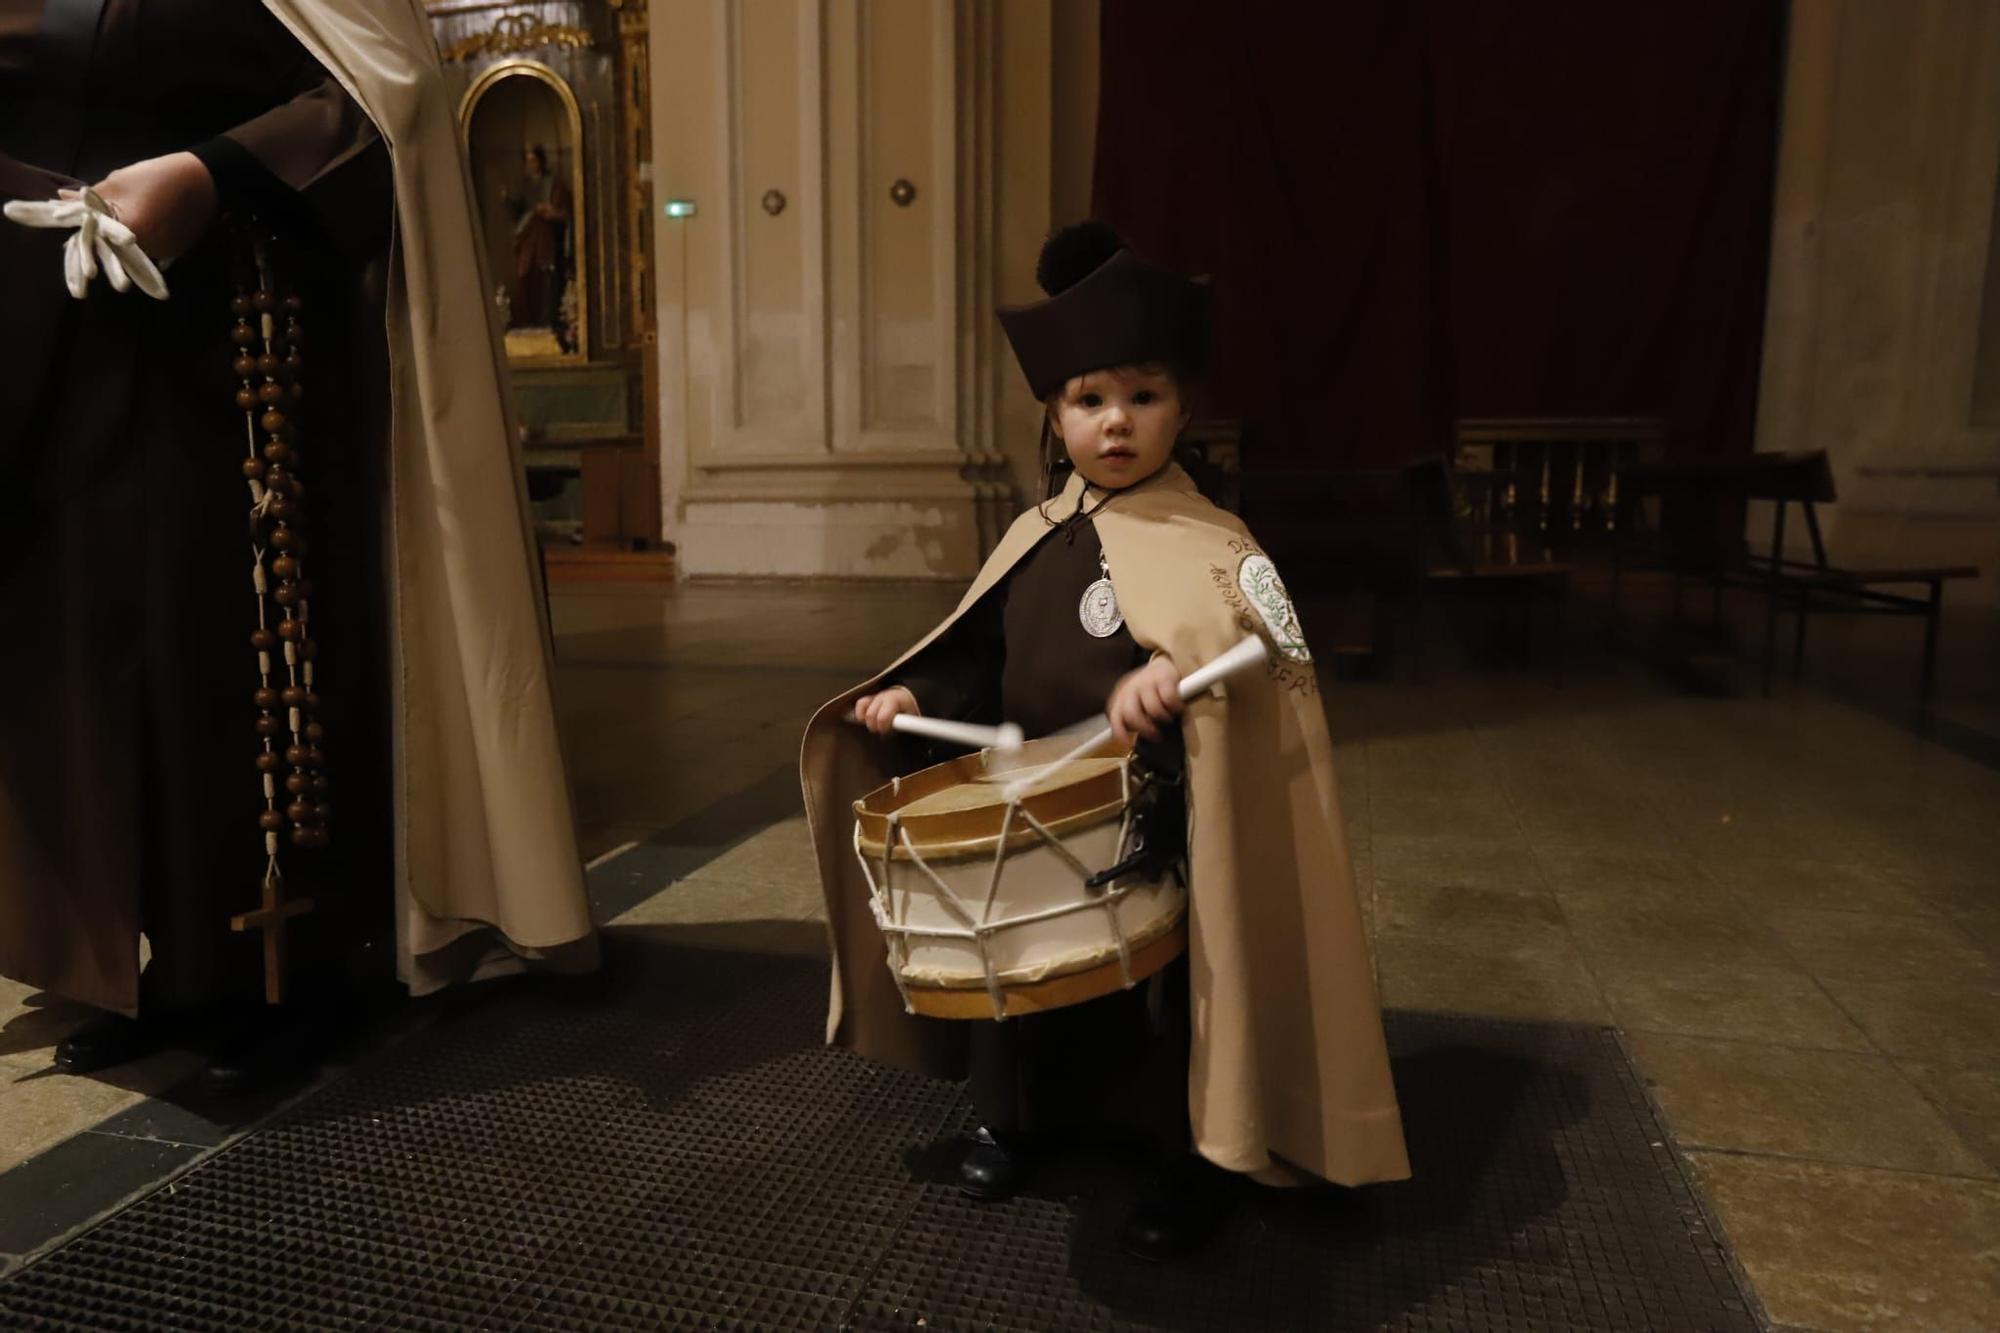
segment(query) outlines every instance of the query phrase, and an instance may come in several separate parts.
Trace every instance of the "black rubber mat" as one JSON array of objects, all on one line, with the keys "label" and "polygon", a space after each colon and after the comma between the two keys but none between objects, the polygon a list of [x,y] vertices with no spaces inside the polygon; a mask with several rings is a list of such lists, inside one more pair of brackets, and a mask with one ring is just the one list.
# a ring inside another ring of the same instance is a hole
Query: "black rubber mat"
[{"label": "black rubber mat", "polygon": [[1077,1148],[1043,1164],[1025,1195],[1003,1205],[975,1205],[939,1182],[966,1114],[957,1088],[875,1068],[817,1045],[826,974],[818,958],[702,951],[628,940],[614,951],[615,978],[585,991],[523,986],[445,1016],[266,1127],[0,1285],[0,1324],[10,1328],[801,1329],[1335,1328],[1584,1330],[1757,1328],[1757,1321],[1664,1140],[1663,1129],[1613,1034],[1595,1029],[1391,1015],[1391,1036],[1418,1178],[1364,1191],[1237,1191],[1216,1244],[1182,1267],[1141,1266],[1110,1246],[1135,1172],[1113,1152]]}]

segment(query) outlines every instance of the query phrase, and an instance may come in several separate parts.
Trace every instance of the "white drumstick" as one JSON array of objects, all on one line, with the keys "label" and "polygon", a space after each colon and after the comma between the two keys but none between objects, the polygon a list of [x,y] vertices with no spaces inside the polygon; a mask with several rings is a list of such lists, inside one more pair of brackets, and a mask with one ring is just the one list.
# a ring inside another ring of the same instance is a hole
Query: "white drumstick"
[{"label": "white drumstick", "polygon": [[[1223,679],[1264,663],[1268,657],[1268,649],[1262,637],[1252,634],[1182,679],[1177,688],[1183,701],[1193,698]],[[1037,775],[1052,772],[1090,752],[1112,737],[1113,729],[1107,724],[1073,749],[1044,767],[1038,766]],[[1033,786],[1037,778],[1029,778],[1009,785],[1002,793],[1008,802],[1017,801],[1025,791]]]},{"label": "white drumstick", "polygon": [[[994,749],[1004,752],[1013,752],[1021,747],[1024,737],[1022,729],[1016,724],[1004,723],[998,726],[988,726],[935,719],[913,714],[901,713],[892,718],[892,726],[895,730],[962,745],[975,749]],[[848,716],[850,721],[859,721],[851,712]]]}]

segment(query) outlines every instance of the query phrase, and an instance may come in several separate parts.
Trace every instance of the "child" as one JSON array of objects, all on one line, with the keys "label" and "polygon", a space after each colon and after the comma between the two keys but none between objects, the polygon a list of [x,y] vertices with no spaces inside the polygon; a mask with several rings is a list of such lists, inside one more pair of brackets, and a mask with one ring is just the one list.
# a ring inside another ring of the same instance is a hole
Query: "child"
[{"label": "child", "polygon": [[[828,1038],[866,1055],[948,1077],[964,1067],[969,1039],[973,1099],[983,1125],[960,1167],[960,1187],[979,1198],[1006,1197],[1025,1176],[1033,1129],[1061,1119],[1062,1103],[1094,1092],[1088,1073],[1121,1051],[1144,1050],[1145,1072],[1108,1090],[1145,1121],[1163,1161],[1121,1236],[1126,1248],[1146,1258],[1167,1258],[1198,1245],[1213,1213],[1201,1201],[1199,1159],[1276,1184],[1316,1177],[1352,1185],[1409,1174],[1310,657],[1277,572],[1237,519],[1204,501],[1170,453],[1188,417],[1186,390],[1206,359],[1209,289],[1140,259],[1101,223],[1059,231],[1045,246],[1036,275],[1049,299],[999,315],[1028,380],[1074,470],[1057,493],[1013,523],[951,618],[880,676],[831,702],[809,724],[801,759],[807,809],[821,866],[836,959]],[[1190,897],[1188,955],[1132,991],[1004,1023],[938,1021],[905,1014],[851,847],[851,800],[908,767],[886,736],[897,712],[1020,724],[1032,738],[1103,711],[1120,743],[1136,742],[1155,791],[1186,784],[1186,821],[1155,820],[1153,853],[1184,858]],[[1182,705],[1176,682],[1252,631],[1268,639],[1271,664]],[[1067,1057],[1084,1071],[1054,1081],[1052,1066]]]}]

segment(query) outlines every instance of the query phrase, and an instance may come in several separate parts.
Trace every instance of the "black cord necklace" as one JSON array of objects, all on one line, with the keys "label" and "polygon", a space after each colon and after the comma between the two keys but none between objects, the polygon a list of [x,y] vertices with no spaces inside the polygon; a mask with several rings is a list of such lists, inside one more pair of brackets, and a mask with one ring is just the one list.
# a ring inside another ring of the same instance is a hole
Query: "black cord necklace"
[{"label": "black cord necklace", "polygon": [[[1091,518],[1113,500],[1151,484],[1162,476],[1167,469],[1164,465],[1151,475],[1129,486],[1115,489],[1101,487],[1086,479],[1078,497],[1076,508],[1068,517],[1058,521],[1050,518],[1045,507],[1043,515],[1046,526],[1060,530],[1066,543],[1073,544],[1076,531],[1083,521]],[[1086,509],[1089,493],[1093,489],[1103,492],[1102,497]]]}]

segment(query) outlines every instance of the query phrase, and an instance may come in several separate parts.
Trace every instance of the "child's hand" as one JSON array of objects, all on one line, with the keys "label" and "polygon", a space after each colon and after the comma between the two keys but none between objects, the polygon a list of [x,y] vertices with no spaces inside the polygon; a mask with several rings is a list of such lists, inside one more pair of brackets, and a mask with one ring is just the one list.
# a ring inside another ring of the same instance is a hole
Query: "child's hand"
[{"label": "child's hand", "polygon": [[876,735],[887,735],[893,731],[893,718],[900,713],[917,714],[921,712],[913,694],[906,687],[895,686],[877,693],[862,696],[854,702],[855,719]]},{"label": "child's hand", "polygon": [[1120,746],[1130,744],[1135,735],[1150,740],[1158,740],[1161,726],[1184,711],[1185,705],[1179,694],[1180,673],[1169,659],[1161,657],[1124,676],[1114,688],[1105,710],[1115,739]]}]

